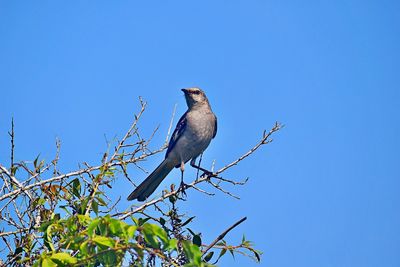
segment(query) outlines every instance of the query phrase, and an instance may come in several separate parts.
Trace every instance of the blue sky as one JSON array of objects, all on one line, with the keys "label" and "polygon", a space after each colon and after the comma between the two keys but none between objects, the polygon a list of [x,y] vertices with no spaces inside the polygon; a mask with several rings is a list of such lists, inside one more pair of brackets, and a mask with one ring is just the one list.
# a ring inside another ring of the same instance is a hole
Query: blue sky
[{"label": "blue sky", "polygon": [[[264,254],[260,265],[240,256],[234,261],[227,257],[221,262],[221,266],[280,266],[314,267],[344,266],[400,266],[400,201],[399,152],[400,54],[399,2],[393,1],[260,1],[144,1],[44,1],[38,2],[4,1],[0,2],[0,162],[8,162],[9,142],[7,134],[12,116],[16,125],[16,159],[31,160],[39,154],[49,160],[53,158],[55,137],[62,140],[61,160],[64,171],[73,170],[83,161],[94,164],[99,162],[106,148],[105,138],[121,137],[139,106],[137,96],[143,96],[149,103],[140,127],[148,135],[159,124],[160,130],[153,143],[154,149],[163,143],[174,105],[178,103],[177,114],[182,114],[186,108],[180,87],[199,86],[205,90],[218,117],[219,132],[204,156],[206,167],[215,159],[218,167],[222,166],[248,150],[276,120],[287,126],[276,135],[272,143],[228,173],[226,177],[239,178],[251,177],[247,186],[231,189],[242,197],[240,201],[218,194],[214,198],[192,193],[182,209],[197,216],[194,227],[203,231],[203,241],[209,242],[240,217],[248,215],[248,220],[229,235],[228,241],[238,242],[244,232]],[[111,197],[126,197],[132,189],[122,176],[116,183]],[[144,165],[150,170],[160,162],[163,156],[159,155]],[[173,172],[163,186],[179,180],[179,172]],[[138,169],[130,175],[139,181],[145,177]]]}]

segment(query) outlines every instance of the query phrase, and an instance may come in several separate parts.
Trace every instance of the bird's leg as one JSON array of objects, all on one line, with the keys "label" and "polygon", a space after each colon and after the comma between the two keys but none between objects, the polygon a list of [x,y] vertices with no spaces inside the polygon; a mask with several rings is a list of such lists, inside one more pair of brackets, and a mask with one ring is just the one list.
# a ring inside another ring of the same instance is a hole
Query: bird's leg
[{"label": "bird's leg", "polygon": [[180,189],[182,193],[182,196],[186,196],[185,190],[187,186],[184,182],[183,180],[184,170],[184,162],[182,161],[180,166],[181,174],[181,180]]},{"label": "bird's leg", "polygon": [[212,174],[212,172],[201,167],[197,165],[196,164],[196,158],[194,158],[190,161],[190,165],[195,168],[204,172],[205,174],[210,175]]},{"label": "bird's leg", "polygon": [[[199,161],[198,166],[201,166],[202,159],[203,153],[202,154],[201,152]],[[199,178],[199,174],[200,170],[198,169],[197,168],[196,177],[196,182]],[[195,159],[192,159],[194,163],[193,163],[195,166],[196,160],[198,158],[193,158]]]}]

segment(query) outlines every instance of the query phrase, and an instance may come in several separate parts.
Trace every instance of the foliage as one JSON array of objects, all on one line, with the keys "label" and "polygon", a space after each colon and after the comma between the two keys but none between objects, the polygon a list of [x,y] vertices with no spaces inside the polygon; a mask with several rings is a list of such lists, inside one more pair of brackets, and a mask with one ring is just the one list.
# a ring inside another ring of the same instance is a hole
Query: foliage
[{"label": "foliage", "polygon": [[46,247],[45,251],[41,253],[40,258],[35,262],[34,266],[67,266],[75,265],[96,266],[121,266],[128,253],[131,258],[131,264],[134,266],[144,266],[146,262],[154,262],[157,256],[164,266],[180,266],[178,262],[174,262],[172,255],[179,255],[183,250],[179,247],[183,247],[185,261],[189,263],[184,266],[212,266],[201,261],[201,253],[199,247],[191,242],[185,241],[181,243],[176,239],[169,237],[166,231],[156,224],[151,224],[142,219],[134,219],[134,224],[128,224],[120,220],[112,218],[108,215],[103,217],[97,217],[93,219],[87,215],[70,215],[67,219],[51,221],[43,225],[39,230],[43,233],[43,237]]}]

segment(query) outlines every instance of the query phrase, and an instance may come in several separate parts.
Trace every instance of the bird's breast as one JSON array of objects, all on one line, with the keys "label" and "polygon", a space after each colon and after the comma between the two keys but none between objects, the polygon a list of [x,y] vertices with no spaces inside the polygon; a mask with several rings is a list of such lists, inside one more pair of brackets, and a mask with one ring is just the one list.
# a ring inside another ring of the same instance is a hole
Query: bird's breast
[{"label": "bird's breast", "polygon": [[201,114],[203,113],[191,113],[193,114],[188,114],[187,125],[184,132],[177,142],[174,149],[170,152],[179,154],[179,158],[183,161],[186,162],[193,158],[197,157],[207,148],[211,141],[213,137],[215,125],[215,116],[211,113]]}]

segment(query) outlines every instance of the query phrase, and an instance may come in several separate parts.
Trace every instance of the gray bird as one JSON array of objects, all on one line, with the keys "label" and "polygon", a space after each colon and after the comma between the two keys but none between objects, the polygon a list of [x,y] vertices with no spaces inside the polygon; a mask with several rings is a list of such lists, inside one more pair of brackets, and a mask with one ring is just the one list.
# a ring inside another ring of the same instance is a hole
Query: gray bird
[{"label": "gray bird", "polygon": [[205,172],[207,170],[195,165],[196,158],[203,153],[217,133],[217,119],[212,110],[208,100],[204,92],[198,88],[181,89],[184,93],[188,109],[179,120],[173,133],[164,159],[162,163],[128,196],[127,200],[134,200],[143,201],[152,194],[163,180],[170,172],[175,167],[181,169],[182,186],[183,180],[184,164],[190,160],[190,165]]}]

